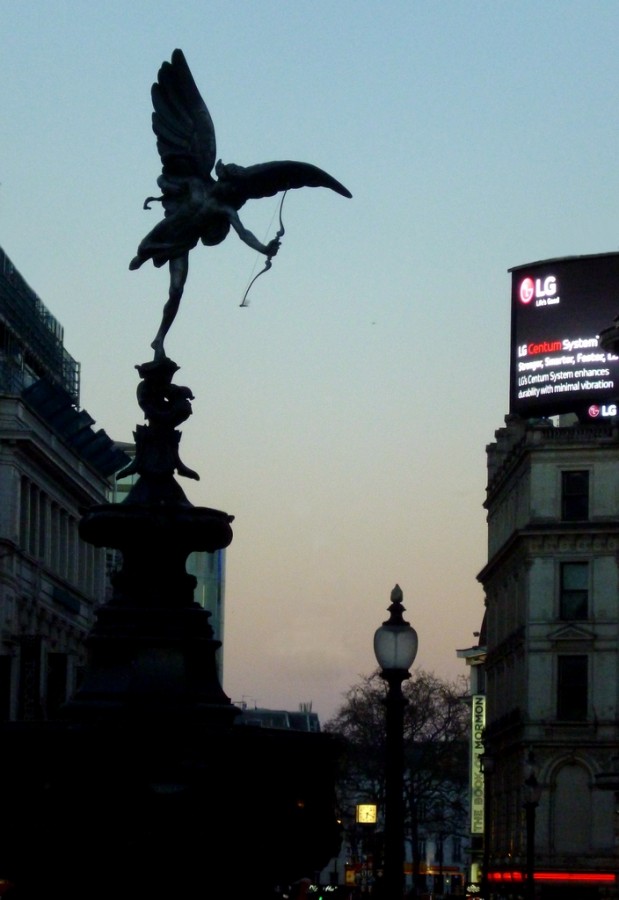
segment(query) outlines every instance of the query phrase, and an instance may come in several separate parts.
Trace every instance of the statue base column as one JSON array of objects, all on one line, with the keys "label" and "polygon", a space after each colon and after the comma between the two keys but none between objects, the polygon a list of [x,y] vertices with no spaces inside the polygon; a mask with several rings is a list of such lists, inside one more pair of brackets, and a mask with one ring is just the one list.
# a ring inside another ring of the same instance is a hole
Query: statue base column
[{"label": "statue base column", "polygon": [[238,712],[219,684],[215,655],[221,644],[214,636],[209,620],[211,615],[193,600],[196,579],[185,571],[188,554],[195,551],[215,552],[228,546],[232,539],[231,516],[213,509],[192,507],[189,503],[126,503],[94,506],[85,513],[80,524],[80,536],[94,545],[118,549],[122,554],[122,567],[112,577],[114,591],[112,600],[97,611],[95,624],[87,640],[89,659],[83,683],[63,710],[64,714],[81,720],[100,716],[149,717],[154,714],[217,723],[231,722]]}]

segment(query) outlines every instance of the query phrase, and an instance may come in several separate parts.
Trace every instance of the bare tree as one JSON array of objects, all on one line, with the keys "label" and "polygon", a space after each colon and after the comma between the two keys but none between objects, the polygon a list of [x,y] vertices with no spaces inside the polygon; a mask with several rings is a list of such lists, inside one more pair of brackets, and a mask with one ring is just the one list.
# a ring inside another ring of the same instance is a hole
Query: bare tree
[{"label": "bare tree", "polygon": [[[416,670],[402,688],[407,702],[404,715],[406,830],[411,850],[416,885],[420,884],[420,841],[431,836],[437,842],[439,863],[442,867],[442,844],[448,837],[462,836],[465,831],[467,792],[467,738],[469,726],[468,685],[465,678],[450,683],[424,670]],[[374,801],[380,810],[384,809],[385,686],[378,670],[349,689],[341,709],[324,727],[325,731],[339,734],[345,739],[347,750],[339,784],[339,793],[343,822],[354,823],[355,804]],[[380,818],[373,852],[380,852]],[[358,832],[353,827],[348,837],[353,845]]]}]

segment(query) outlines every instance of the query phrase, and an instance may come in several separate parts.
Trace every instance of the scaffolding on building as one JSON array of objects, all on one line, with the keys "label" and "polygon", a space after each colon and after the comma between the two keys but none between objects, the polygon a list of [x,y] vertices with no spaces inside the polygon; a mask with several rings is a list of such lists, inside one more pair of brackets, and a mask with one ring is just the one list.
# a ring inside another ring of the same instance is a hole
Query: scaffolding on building
[{"label": "scaffolding on building", "polygon": [[80,366],[63,347],[63,328],[24,280],[4,251],[0,247],[0,388],[5,391],[18,393],[38,378],[45,377],[66,391],[74,403],[79,407],[80,381]]}]

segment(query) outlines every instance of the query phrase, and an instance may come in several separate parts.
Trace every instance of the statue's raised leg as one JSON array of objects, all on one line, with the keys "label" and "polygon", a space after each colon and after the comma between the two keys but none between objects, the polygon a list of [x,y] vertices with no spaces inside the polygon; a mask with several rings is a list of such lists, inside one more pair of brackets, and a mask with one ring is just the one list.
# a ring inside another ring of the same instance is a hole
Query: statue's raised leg
[{"label": "statue's raised leg", "polygon": [[164,306],[161,323],[156,336],[151,345],[155,352],[154,359],[158,361],[165,358],[164,339],[176,316],[178,311],[188,273],[188,252],[182,256],[169,261],[170,280],[169,297]]}]

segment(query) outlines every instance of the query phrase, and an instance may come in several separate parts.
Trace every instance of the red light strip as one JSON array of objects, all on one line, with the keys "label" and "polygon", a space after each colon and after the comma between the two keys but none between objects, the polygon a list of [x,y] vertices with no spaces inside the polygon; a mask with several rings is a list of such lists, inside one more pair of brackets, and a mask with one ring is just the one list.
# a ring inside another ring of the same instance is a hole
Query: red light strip
[{"label": "red light strip", "polygon": [[613,882],[617,879],[614,873],[564,873],[540,872],[535,874],[535,880],[546,881],[554,881],[558,880],[565,881],[596,882]]},{"label": "red light strip", "polygon": [[[585,873],[563,872],[535,872],[534,877],[535,881],[558,881],[612,883],[616,881],[616,873]],[[488,872],[488,881],[519,882],[525,881],[525,877],[521,871],[506,871],[504,872]]]}]

